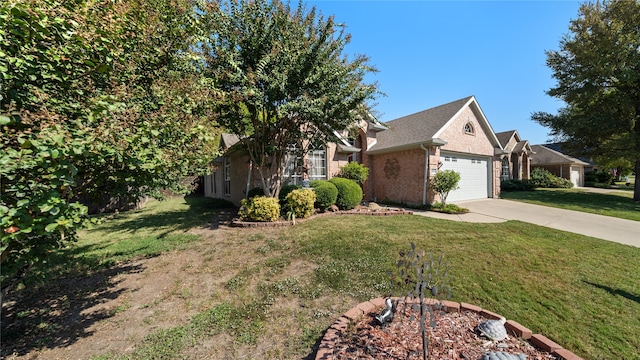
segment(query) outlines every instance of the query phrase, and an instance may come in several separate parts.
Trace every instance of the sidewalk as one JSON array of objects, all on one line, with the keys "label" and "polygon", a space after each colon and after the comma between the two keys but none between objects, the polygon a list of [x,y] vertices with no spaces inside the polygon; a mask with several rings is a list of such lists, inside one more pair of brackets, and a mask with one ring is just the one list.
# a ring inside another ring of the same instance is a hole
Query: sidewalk
[{"label": "sidewalk", "polygon": [[633,246],[640,247],[640,222],[593,214],[549,207],[502,199],[480,199],[455,203],[458,205],[469,209],[469,213],[453,215],[427,211],[415,210],[413,214],[448,220],[477,223],[496,223],[511,220],[516,220],[556,229],[575,233]]}]

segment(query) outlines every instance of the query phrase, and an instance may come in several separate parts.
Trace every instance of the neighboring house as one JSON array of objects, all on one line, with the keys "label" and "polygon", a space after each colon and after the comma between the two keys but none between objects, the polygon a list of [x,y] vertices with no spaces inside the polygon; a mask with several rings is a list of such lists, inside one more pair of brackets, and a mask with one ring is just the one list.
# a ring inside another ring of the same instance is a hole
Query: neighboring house
[{"label": "neighboring house", "polygon": [[[329,143],[324,147],[310,152],[306,159],[294,159],[293,164],[301,163],[305,166],[290,166],[287,173],[292,183],[300,183],[302,179],[329,179],[337,174],[340,167],[351,161],[358,161],[369,168],[369,177],[363,186],[365,200],[399,203],[410,205],[424,205],[439,201],[436,194],[428,190],[428,184],[439,170],[455,170],[461,174],[460,188],[450,193],[447,201],[454,201],[499,197],[503,158],[511,159],[515,153],[520,165],[524,164],[532,150],[527,143],[522,144],[517,133],[510,138],[517,144],[509,151],[505,151],[475,98],[472,96],[381,124],[375,120],[358,122],[357,134],[353,131],[351,137],[346,134],[339,134],[339,143]],[[224,154],[218,161],[216,171],[205,178],[205,195],[228,200],[238,204],[249,189],[260,185],[259,179],[249,171],[248,157],[235,145],[239,139],[232,135],[224,134],[221,139],[221,148]]]},{"label": "neighboring house", "polygon": [[530,158],[533,152],[529,143],[527,140],[522,140],[516,130],[509,131],[497,133],[495,134],[506,154],[502,157],[501,164],[501,180],[525,180],[530,178]]},{"label": "neighboring house", "polygon": [[[587,173],[599,170],[599,166],[594,162],[592,158],[590,158],[583,156],[577,155],[574,157],[588,164],[584,168],[584,172]],[[542,145],[551,149],[564,154],[569,154],[569,151],[567,151],[565,143],[549,143]]]},{"label": "neighboring house", "polygon": [[576,187],[580,187],[584,186],[584,179],[585,167],[589,167],[592,166],[588,163],[579,159],[566,155],[545,145],[534,145],[530,148],[537,154],[531,158],[531,164],[532,168],[542,168],[547,170],[557,176],[570,180]]}]

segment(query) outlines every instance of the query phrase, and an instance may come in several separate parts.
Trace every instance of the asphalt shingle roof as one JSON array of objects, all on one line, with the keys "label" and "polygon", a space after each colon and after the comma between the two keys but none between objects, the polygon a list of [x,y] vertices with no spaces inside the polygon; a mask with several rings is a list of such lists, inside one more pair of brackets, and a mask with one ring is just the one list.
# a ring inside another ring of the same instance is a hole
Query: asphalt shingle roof
[{"label": "asphalt shingle roof", "polygon": [[423,143],[433,138],[436,133],[473,97],[471,96],[464,98],[387,122],[384,124],[390,129],[377,133],[377,142],[369,151],[378,151]]},{"label": "asphalt shingle roof", "polygon": [[589,164],[576,158],[567,155],[554,150],[542,145],[532,145],[531,148],[536,154],[531,157],[531,164],[533,165],[570,164],[589,165]]},{"label": "asphalt shingle roof", "polygon": [[516,132],[516,130],[511,130],[509,131],[501,132],[495,134],[499,141],[501,146],[505,149],[507,145],[511,138]]}]

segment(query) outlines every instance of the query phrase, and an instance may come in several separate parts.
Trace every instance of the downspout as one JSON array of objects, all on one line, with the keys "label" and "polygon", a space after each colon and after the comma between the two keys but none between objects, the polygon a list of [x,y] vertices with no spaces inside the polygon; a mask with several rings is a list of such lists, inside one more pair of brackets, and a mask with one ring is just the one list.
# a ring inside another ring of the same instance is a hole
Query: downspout
[{"label": "downspout", "polygon": [[423,196],[422,205],[426,207],[427,197],[427,190],[429,171],[429,151],[428,147],[424,147],[424,144],[420,144],[420,148],[425,151],[425,169],[424,173],[423,190]]}]

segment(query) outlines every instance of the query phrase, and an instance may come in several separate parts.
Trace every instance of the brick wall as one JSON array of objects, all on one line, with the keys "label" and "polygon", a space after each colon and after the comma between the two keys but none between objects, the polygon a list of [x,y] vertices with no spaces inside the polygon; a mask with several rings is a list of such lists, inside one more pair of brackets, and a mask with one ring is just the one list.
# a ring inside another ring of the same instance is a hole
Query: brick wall
[{"label": "brick wall", "polygon": [[422,203],[423,191],[423,185],[425,166],[425,151],[419,148],[410,150],[402,151],[386,154],[381,154],[369,157],[370,169],[370,177],[372,193],[372,198],[369,200],[388,201],[413,205],[419,205]]}]

